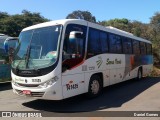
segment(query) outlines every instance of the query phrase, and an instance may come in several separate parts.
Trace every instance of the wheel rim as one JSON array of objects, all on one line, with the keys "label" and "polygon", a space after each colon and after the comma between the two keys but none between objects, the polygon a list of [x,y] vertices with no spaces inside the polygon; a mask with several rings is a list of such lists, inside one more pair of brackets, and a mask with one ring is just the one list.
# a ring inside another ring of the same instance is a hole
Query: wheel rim
[{"label": "wheel rim", "polygon": [[98,81],[97,80],[93,80],[93,81],[91,85],[91,89],[93,94],[97,94],[99,92],[99,88],[100,86]]}]

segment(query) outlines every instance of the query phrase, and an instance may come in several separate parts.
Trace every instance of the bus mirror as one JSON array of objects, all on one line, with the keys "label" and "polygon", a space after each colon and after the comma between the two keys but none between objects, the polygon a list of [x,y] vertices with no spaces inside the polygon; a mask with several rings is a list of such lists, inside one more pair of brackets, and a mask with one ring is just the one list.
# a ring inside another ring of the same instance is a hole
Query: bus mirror
[{"label": "bus mirror", "polygon": [[83,37],[83,32],[77,31],[72,31],[71,33],[70,31],[69,39],[82,39]]},{"label": "bus mirror", "polygon": [[10,54],[11,51],[13,53],[16,49],[18,47],[19,39],[15,37],[10,37],[6,39],[4,43],[4,48],[6,53],[9,54]]},{"label": "bus mirror", "polygon": [[4,44],[4,48],[6,53],[8,53],[8,48],[9,50],[8,45],[8,41],[5,41]]}]

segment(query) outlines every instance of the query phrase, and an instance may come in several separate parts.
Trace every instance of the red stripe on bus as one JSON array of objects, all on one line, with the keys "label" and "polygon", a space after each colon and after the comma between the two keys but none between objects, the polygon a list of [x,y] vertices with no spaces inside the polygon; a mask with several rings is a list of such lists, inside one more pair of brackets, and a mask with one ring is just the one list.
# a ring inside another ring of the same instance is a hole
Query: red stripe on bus
[{"label": "red stripe on bus", "polygon": [[78,67],[83,64],[85,60],[83,60],[83,61],[70,69],[68,70],[71,70],[77,67]]}]

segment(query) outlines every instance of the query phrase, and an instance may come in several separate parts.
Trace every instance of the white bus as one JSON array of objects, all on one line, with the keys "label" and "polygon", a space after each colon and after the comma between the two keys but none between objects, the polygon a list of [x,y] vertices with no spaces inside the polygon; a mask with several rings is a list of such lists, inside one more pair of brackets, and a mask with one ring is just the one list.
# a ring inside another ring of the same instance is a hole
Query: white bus
[{"label": "white bus", "polygon": [[105,27],[89,22],[82,20],[67,19],[63,20],[60,20],[48,22],[36,25],[23,29],[19,36],[19,44],[18,48],[15,53],[15,57],[12,66],[12,85],[14,93],[18,94],[18,95],[34,97],[40,99],[60,100],[63,99],[78,95],[83,93],[87,93],[89,97],[94,97],[100,94],[102,88],[111,85],[125,81],[134,78],[140,79],[144,76],[152,71],[153,60],[152,53],[152,46],[150,41],[140,38],[135,36],[130,33],[125,32],[112,27]]}]

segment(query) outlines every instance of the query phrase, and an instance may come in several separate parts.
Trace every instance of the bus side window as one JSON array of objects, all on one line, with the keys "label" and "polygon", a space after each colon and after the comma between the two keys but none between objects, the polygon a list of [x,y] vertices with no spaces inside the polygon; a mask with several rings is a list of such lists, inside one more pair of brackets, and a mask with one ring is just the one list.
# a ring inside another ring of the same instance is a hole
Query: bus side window
[{"label": "bus side window", "polygon": [[126,54],[132,54],[132,44],[131,39],[127,38],[124,37],[123,40],[123,53]]},{"label": "bus side window", "polygon": [[144,42],[140,42],[140,51],[142,55],[145,55],[146,53],[146,46]]},{"label": "bus side window", "polygon": [[107,53],[109,49],[108,48],[108,36],[107,32],[102,31],[92,28],[89,29],[88,43],[87,58],[89,58],[99,54],[106,53]]},{"label": "bus side window", "polygon": [[109,49],[108,48],[108,34],[105,32],[100,32],[100,39],[101,45],[102,53],[107,53]]},{"label": "bus side window", "polygon": [[148,43],[146,43],[147,49],[147,54],[150,55],[152,54],[152,45]]},{"label": "bus side window", "polygon": [[140,50],[139,41],[133,40],[133,53],[139,55],[140,54]]},{"label": "bus side window", "polygon": [[86,26],[79,25],[73,24],[69,24],[66,28],[64,41],[62,57],[62,72],[64,72],[66,70],[70,69],[74,67],[83,61],[85,49],[86,32],[87,28]]},{"label": "bus side window", "polygon": [[101,53],[101,45],[99,37],[100,35],[98,30],[91,28],[89,29],[88,42],[88,47],[87,54],[88,52],[87,56],[88,58],[92,57]]},{"label": "bus side window", "polygon": [[122,41],[120,36],[116,35],[110,33],[109,36],[109,52],[112,53],[122,53]]}]

